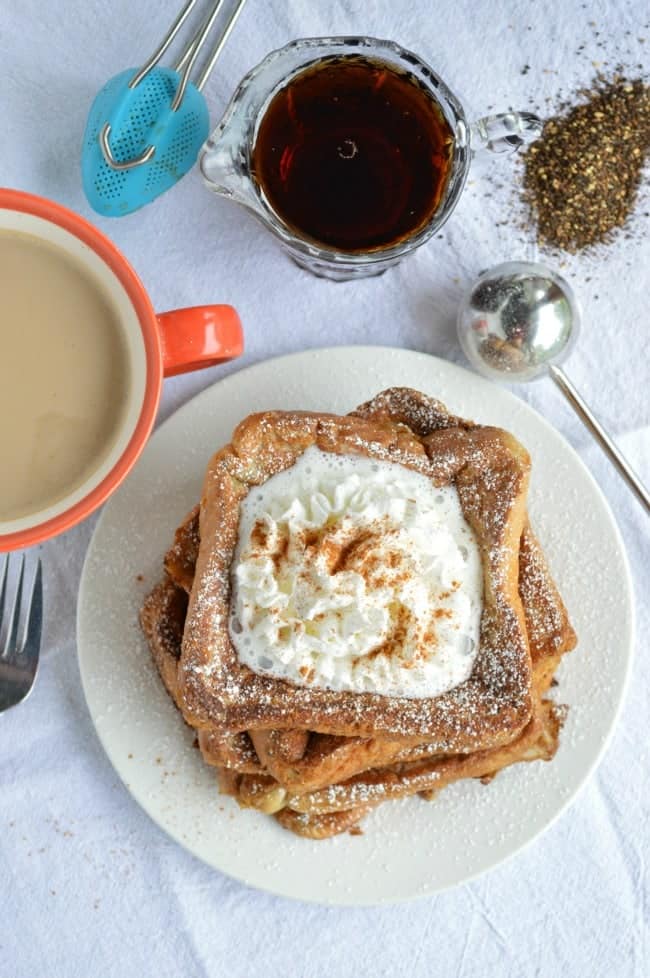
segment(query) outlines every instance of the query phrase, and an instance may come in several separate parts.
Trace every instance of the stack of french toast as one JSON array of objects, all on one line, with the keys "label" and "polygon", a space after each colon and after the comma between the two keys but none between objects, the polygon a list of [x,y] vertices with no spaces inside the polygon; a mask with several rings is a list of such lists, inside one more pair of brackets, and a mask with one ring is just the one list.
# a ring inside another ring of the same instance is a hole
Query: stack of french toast
[{"label": "stack of french toast", "polygon": [[487,782],[508,765],[554,757],[565,712],[548,694],[562,656],[577,643],[568,615],[527,515],[530,456],[509,432],[452,416],[441,403],[415,390],[393,387],[346,415],[271,411],[246,418],[208,464],[201,500],[179,527],[164,560],[164,575],[142,607],[141,623],[163,683],[186,722],[194,728],[204,761],[215,769],[221,791],[235,797],[239,804],[273,816],[283,827],[305,838],[322,839],[346,831],[359,832],[362,818],[382,803],[412,794],[430,800],[451,783],[471,777]]}]

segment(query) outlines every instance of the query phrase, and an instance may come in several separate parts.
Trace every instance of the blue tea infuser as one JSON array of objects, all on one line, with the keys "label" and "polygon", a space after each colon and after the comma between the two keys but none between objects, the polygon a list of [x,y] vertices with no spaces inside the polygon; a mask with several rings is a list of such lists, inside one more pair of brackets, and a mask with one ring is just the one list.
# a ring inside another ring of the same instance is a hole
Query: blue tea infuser
[{"label": "blue tea infuser", "polygon": [[173,68],[158,66],[160,60],[174,40],[195,5],[197,0],[188,0],[156,51],[140,69],[128,69],[113,77],[99,92],[91,107],[84,136],[81,161],[83,188],[93,209],[104,216],[117,217],[131,213],[154,200],[181,179],[195,163],[199,150],[209,134],[209,112],[202,91],[246,0],[237,0],[196,82],[190,82],[190,74],[223,4],[223,0],[216,0],[206,18]]}]

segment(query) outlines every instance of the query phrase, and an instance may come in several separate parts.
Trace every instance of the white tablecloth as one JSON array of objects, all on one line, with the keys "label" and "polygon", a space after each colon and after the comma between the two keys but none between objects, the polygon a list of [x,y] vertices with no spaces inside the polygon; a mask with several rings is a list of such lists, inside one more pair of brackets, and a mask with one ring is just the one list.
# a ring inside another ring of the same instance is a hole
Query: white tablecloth
[{"label": "white tablecloth", "polygon": [[[480,880],[427,900],[387,909],[324,909],[256,893],[204,866],[169,840],[134,803],[101,750],[84,703],[75,650],[75,600],[84,554],[93,529],[93,519],[43,547],[47,612],[40,679],[30,701],[0,719],[0,974],[5,978],[84,978],[135,974],[165,976],[410,976],[647,976],[650,972],[650,883],[647,876],[650,681],[647,518],[549,382],[541,382],[520,393],[566,435],[589,466],[614,508],[627,547],[637,590],[639,647],[630,689],[614,739],[599,769],[568,812],[528,850]],[[465,196],[440,238],[383,278],[344,285],[315,279],[292,265],[246,213],[207,194],[195,172],[151,207],[114,223],[93,217],[80,189],[79,148],[89,103],[100,86],[119,69],[140,63],[162,34],[181,0],[81,0],[53,3],[25,0],[0,10],[2,65],[0,183],[53,197],[96,221],[131,259],[159,308],[226,300],[238,307],[246,329],[247,351],[241,362],[166,382],[160,417],[165,417],[197,391],[240,365],[304,347],[349,343],[394,344],[463,361],[454,340],[453,318],[462,289],[480,269],[500,260],[537,255],[529,235],[519,230],[511,198],[517,166],[510,158],[477,163]],[[297,36],[355,33],[392,37],[426,57],[478,114],[502,106],[534,107],[590,81],[598,64],[648,64],[650,29],[644,0],[593,3],[509,0],[410,0],[409,4],[376,0],[250,0],[206,92],[215,123],[237,80],[268,51]],[[650,483],[648,308],[650,253],[646,222],[596,257],[572,259],[565,264],[583,302],[585,330],[568,372],[638,469]]]}]

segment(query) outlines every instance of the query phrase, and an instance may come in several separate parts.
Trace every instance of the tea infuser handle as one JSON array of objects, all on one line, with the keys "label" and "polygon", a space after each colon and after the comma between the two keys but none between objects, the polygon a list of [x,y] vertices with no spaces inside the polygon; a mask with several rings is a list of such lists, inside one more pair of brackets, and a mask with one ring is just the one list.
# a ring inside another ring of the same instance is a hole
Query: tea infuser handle
[{"label": "tea infuser handle", "polygon": [[109,123],[105,123],[100,132],[99,137],[99,143],[105,162],[115,171],[124,171],[145,164],[152,158],[155,153],[155,147],[152,145],[147,146],[143,152],[137,157],[124,161],[119,161],[115,159],[112,153],[109,141],[111,131],[111,127]]},{"label": "tea infuser handle", "polygon": [[128,87],[132,89],[136,87],[161,59],[173,41],[195,5],[196,0],[187,0],[187,2],[177,16],[171,27],[159,46],[147,61],[134,76],[129,83]]},{"label": "tea infuser handle", "polygon": [[589,407],[562,369],[554,364],[548,367],[550,375],[590,432],[597,441],[647,512],[650,512],[650,493],[644,485],[618,447],[598,421]]},{"label": "tea infuser handle", "polygon": [[183,99],[190,75],[200,52],[215,21],[220,11],[223,0],[215,0],[209,14],[193,40],[191,53],[182,70],[181,78],[177,89],[171,104],[171,111],[176,112],[180,106]]},{"label": "tea infuser handle", "polygon": [[[223,5],[223,0],[214,0],[208,14],[185,49],[174,69],[181,74],[171,105],[172,112],[176,112],[181,105],[189,80],[191,72]],[[143,80],[159,61],[171,44],[195,5],[196,0],[187,0],[162,42],[149,59],[130,80],[128,87],[132,90]],[[110,124],[106,123],[101,130],[98,138],[101,151],[105,162],[115,171],[125,171],[145,164],[154,156],[156,146],[148,145],[139,156],[123,161],[116,160],[112,152],[109,141],[111,130]],[[246,0],[237,0],[208,58],[208,62],[201,73],[196,86],[201,92],[228,37],[232,30]]]},{"label": "tea infuser handle", "polygon": [[242,10],[246,0],[237,0],[223,29],[220,37],[209,56],[208,61],[198,78],[196,84],[196,88],[200,91],[202,91],[227,40]]},{"label": "tea infuser handle", "polygon": [[[173,41],[195,5],[196,0],[188,0],[181,10],[160,44],[145,64],[140,68],[129,82],[128,87],[133,89],[144,79],[160,60]],[[155,153],[154,145],[148,145],[140,155],[129,160],[121,161],[116,160],[112,152],[109,141],[111,130],[110,124],[106,123],[101,129],[98,139],[103,158],[109,167],[118,172],[124,171],[147,163]]]},{"label": "tea infuser handle", "polygon": [[537,115],[529,112],[522,112],[511,111],[485,116],[477,120],[471,128],[473,149],[486,150],[496,153],[510,153],[517,150],[523,145],[534,140],[541,134],[543,123]]},{"label": "tea infuser handle", "polygon": [[[246,0],[237,0],[225,24],[222,28],[217,42],[208,56],[208,60],[201,72],[195,84],[195,88],[202,91],[215,64],[242,10]],[[213,15],[220,6],[221,0],[217,0],[204,22],[186,47],[175,65],[175,70],[180,73],[185,71],[189,58],[195,59],[197,45],[201,43],[201,37],[204,30],[209,30],[209,24]]]}]

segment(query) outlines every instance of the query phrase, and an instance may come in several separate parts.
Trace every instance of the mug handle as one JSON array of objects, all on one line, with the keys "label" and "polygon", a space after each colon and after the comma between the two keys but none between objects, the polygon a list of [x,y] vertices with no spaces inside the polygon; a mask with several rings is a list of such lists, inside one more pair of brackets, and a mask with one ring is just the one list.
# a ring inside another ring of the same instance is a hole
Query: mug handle
[{"label": "mug handle", "polygon": [[183,308],[157,314],[157,319],[162,348],[163,376],[168,377],[225,362],[241,355],[244,348],[242,324],[236,311],[231,305],[219,304]]}]

